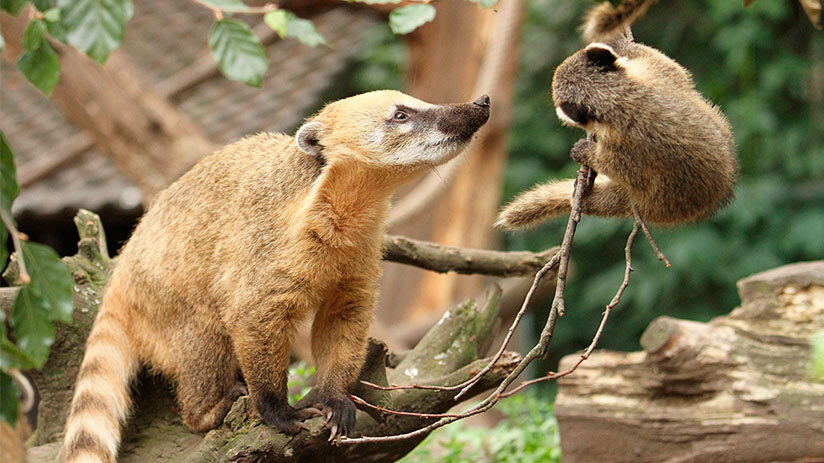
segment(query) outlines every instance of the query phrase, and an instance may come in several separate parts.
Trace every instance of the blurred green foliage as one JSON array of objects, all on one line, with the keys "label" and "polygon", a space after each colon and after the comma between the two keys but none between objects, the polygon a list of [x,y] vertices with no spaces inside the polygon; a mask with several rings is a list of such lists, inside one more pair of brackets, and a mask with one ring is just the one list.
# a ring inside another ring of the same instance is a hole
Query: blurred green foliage
[{"label": "blurred green foliage", "polygon": [[524,393],[504,400],[495,408],[504,414],[504,418],[492,429],[469,427],[462,421],[437,430],[431,434],[407,456],[399,461],[403,463],[545,463],[559,463],[561,459],[560,441],[556,421],[553,414],[552,403],[533,393]]},{"label": "blurred green foliage", "polygon": [[[644,239],[635,243],[633,279],[605,332],[601,347],[635,351],[641,332],[654,317],[662,314],[702,321],[728,312],[738,303],[735,282],[744,276],[790,262],[824,257],[824,33],[814,30],[795,0],[758,0],[745,10],[739,2],[691,1],[656,3],[634,28],[635,40],[657,47],[692,71],[699,91],[722,108],[734,127],[741,172],[735,201],[710,220],[696,225],[652,231],[674,266],[668,270],[656,260]],[[584,133],[561,126],[554,112],[549,89],[553,73],[562,60],[582,46],[577,29],[584,11],[596,2],[572,2],[564,0],[530,0],[522,35],[521,58],[504,192],[505,199],[546,179],[574,176],[576,166],[568,157],[569,148]],[[568,287],[568,312],[559,327],[551,350],[554,359],[587,346],[603,309],[622,281],[624,241],[631,228],[630,221],[585,217],[578,229],[573,249],[573,265]],[[376,29],[352,80],[357,91],[386,87],[400,88],[406,64],[402,46],[383,24]],[[510,233],[505,237],[508,248],[537,250],[561,243],[566,216],[527,233]]]}]

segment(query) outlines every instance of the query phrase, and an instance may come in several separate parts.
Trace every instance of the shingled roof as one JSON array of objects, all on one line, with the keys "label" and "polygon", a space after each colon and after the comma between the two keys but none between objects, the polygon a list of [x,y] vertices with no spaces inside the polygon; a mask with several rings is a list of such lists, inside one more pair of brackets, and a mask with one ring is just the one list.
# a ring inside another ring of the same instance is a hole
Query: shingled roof
[{"label": "shingled roof", "polygon": [[[293,128],[319,101],[321,94],[358,50],[365,31],[377,19],[368,12],[338,7],[311,17],[320,32],[328,39],[329,47],[306,47],[295,40],[275,40],[266,46],[271,65],[260,89],[229,81],[215,71],[205,43],[213,18],[210,11],[190,1],[142,0],[135,3],[135,15],[128,25],[123,50],[150,82],[201,127],[214,143],[224,144],[245,135],[262,131],[284,131]],[[72,125],[55,105],[27,83],[16,67],[5,63],[0,69],[0,125],[14,150],[19,176],[23,182],[22,193],[15,203],[15,214],[52,214],[75,210],[80,207],[96,210],[111,208],[133,211],[140,207],[141,194],[134,184],[118,171],[108,157],[94,147],[90,137]],[[190,82],[185,88],[175,81],[185,69]],[[191,84],[191,75],[198,75],[195,83]]]}]

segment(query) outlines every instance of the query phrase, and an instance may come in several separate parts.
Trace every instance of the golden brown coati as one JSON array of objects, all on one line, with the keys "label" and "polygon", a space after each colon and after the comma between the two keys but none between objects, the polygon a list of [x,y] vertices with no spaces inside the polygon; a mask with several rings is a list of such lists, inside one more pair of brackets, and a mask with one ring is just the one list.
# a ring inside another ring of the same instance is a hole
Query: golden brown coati
[{"label": "golden brown coati", "polygon": [[[737,166],[731,129],[723,113],[698,93],[687,70],[659,51],[633,41],[627,29],[604,43],[595,42],[567,58],[555,71],[552,86],[552,94],[558,116],[564,124],[585,129],[593,140],[580,139],[572,148],[571,158],[595,169],[598,175],[591,191],[584,201],[583,212],[590,215],[632,217],[634,206],[645,221],[660,224],[673,224],[694,221],[706,217],[731,200],[737,175]],[[521,194],[503,209],[496,223],[510,229],[534,225],[546,219],[570,212],[574,180],[550,181]]]},{"label": "golden brown coati", "polygon": [[146,365],[170,378],[175,384],[184,422],[194,430],[205,431],[218,426],[243,388],[237,379],[240,370],[247,386],[252,407],[271,426],[292,433],[300,431],[302,420],[318,412],[310,408],[294,409],[287,402],[286,380],[292,339],[297,323],[314,315],[311,344],[318,371],[314,397],[326,413],[334,437],[352,431],[356,412],[347,391],[361,368],[376,295],[384,220],[391,194],[397,186],[459,154],[489,117],[489,99],[485,96],[468,104],[432,105],[395,91],[376,91],[333,102],[303,124],[294,137],[265,133],[242,139],[201,160],[192,170],[159,194],[122,251],[89,336],[66,428],[63,457],[66,462],[114,462],[120,438],[119,428],[129,412],[129,384],[140,365]]}]

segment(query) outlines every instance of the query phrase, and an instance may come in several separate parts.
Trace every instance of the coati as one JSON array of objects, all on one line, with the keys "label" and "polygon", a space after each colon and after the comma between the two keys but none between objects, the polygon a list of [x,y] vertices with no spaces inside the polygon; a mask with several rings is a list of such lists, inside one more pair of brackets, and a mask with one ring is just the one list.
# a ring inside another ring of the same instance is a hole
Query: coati
[{"label": "coati", "polygon": [[332,438],[349,433],[354,427],[355,407],[347,392],[362,366],[379,276],[384,219],[392,190],[417,175],[460,154],[488,118],[490,105],[487,95],[467,104],[433,105],[395,91],[375,91],[330,103],[301,126],[294,137],[264,132],[236,142],[207,157],[156,197],[121,253],[102,300],[101,307],[87,341],[66,428],[62,457],[65,462],[115,462],[120,436],[119,428],[130,409],[129,384],[141,363],[173,380],[184,423],[200,432],[217,427],[243,389],[237,378],[240,371],[248,389],[251,407],[268,425],[293,434],[305,425],[300,421],[320,411],[311,408],[293,409],[287,402],[287,372],[292,338],[298,323],[313,315],[311,346],[318,370],[314,397],[327,415]]},{"label": "coati", "polygon": [[[557,115],[564,124],[586,130],[593,138],[578,140],[570,152],[573,159],[594,169],[598,175],[592,189],[583,201],[583,213],[599,216],[633,217],[635,208],[644,221],[660,224],[673,224],[696,221],[709,215],[731,200],[737,175],[737,165],[731,128],[722,112],[696,92],[689,71],[659,51],[633,41],[631,34],[628,29],[604,42],[591,43],[565,60],[556,70],[552,84],[552,93]],[[496,224],[508,228],[531,226],[551,217],[570,212],[575,180],[559,180],[540,185],[518,196],[500,212]]]}]

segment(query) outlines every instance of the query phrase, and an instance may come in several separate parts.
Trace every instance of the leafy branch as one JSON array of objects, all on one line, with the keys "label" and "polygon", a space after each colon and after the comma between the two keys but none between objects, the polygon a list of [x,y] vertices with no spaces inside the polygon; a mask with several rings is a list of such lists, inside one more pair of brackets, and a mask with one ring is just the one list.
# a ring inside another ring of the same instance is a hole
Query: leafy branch
[{"label": "leafy branch", "polygon": [[[7,234],[11,235],[15,253],[11,257],[12,263],[3,275],[9,284],[21,286],[9,311],[0,310],[0,383],[20,386],[0,388],[0,419],[5,419],[14,425],[17,418],[20,390],[24,399],[29,400],[32,396],[26,387],[27,383],[20,374],[19,370],[40,369],[47,359],[54,336],[53,321],[72,322],[73,305],[72,290],[74,281],[69,271],[54,251],[46,246],[27,242],[25,235],[18,231],[11,212],[12,203],[19,193],[12,151],[0,130],[0,220],[0,266],[4,266],[8,256],[5,250]],[[13,338],[9,340],[7,323]]]}]

